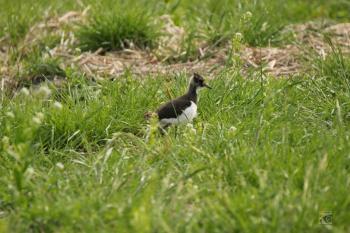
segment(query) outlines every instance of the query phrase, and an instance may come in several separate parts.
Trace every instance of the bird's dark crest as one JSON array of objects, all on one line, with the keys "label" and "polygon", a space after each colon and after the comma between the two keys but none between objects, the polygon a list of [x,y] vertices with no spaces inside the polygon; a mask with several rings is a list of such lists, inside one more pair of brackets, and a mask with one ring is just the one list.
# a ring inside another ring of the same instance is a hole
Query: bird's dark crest
[{"label": "bird's dark crest", "polygon": [[195,80],[196,81],[200,81],[205,79],[200,75],[198,73],[194,73],[193,76]]}]

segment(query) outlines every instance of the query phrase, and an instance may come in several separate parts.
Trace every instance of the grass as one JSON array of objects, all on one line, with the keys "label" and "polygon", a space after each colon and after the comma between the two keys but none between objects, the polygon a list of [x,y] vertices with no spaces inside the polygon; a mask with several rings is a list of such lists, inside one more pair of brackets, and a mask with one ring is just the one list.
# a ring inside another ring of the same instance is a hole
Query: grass
[{"label": "grass", "polygon": [[[281,29],[288,24],[304,22],[310,20],[331,19],[342,22],[349,19],[350,4],[346,1],[332,1],[314,0],[310,2],[289,0],[282,4],[277,0],[251,1],[232,0],[180,1],[135,1],[131,0],[127,2],[106,0],[99,2],[92,0],[84,0],[79,3],[70,1],[53,1],[42,0],[33,2],[31,1],[24,3],[20,0],[11,1],[1,0],[0,6],[8,11],[0,12],[0,26],[5,29],[0,32],[0,36],[8,35],[10,44],[15,47],[23,38],[31,26],[49,15],[56,15],[69,10],[83,10],[87,5],[92,5],[92,11],[89,17],[89,22],[76,32],[81,40],[80,46],[86,50],[95,50],[101,47],[107,50],[117,50],[125,47],[129,47],[131,43],[141,48],[154,46],[157,42],[158,35],[157,30],[158,25],[153,25],[159,15],[170,14],[177,24],[183,27],[189,32],[184,44],[184,50],[188,57],[195,57],[195,42],[198,38],[205,39],[210,43],[216,45],[223,41],[228,40],[237,32],[243,33],[246,43],[253,46],[265,46],[269,44],[278,45],[282,43],[286,35],[281,34]],[[251,12],[253,17],[247,22],[240,22],[247,12]],[[130,5],[135,5],[135,8],[130,8]],[[47,11],[49,5],[51,10]]]},{"label": "grass", "polygon": [[62,78],[66,77],[66,73],[60,66],[60,60],[61,59],[47,56],[41,51],[40,45],[29,52],[22,60],[23,67],[22,71],[18,73],[16,77],[19,84],[19,86],[25,86],[29,87],[32,85],[37,85],[48,80],[52,81],[56,78]]},{"label": "grass", "polygon": [[[255,47],[290,43],[280,31],[285,25],[313,20],[332,20],[343,23],[349,20],[349,5],[348,1],[298,0],[286,0],[283,5],[278,0],[250,1],[233,0],[179,1],[131,1],[125,2],[83,0],[79,3],[68,1],[0,1],[1,7],[7,11],[0,11],[1,36],[9,36],[11,42],[5,41],[13,53],[9,63],[24,66],[23,73],[17,75],[21,82],[50,79],[55,76],[63,76],[67,79],[59,88],[44,83],[42,88],[23,89],[8,97],[5,91],[0,92],[0,232],[230,232],[349,232],[350,200],[348,193],[350,188],[350,132],[350,57],[335,49],[324,59],[316,56],[308,60],[306,72],[298,76],[277,79],[253,70],[242,78],[240,71],[243,65],[238,56],[208,83],[214,88],[200,92],[199,115],[193,124],[169,128],[168,135],[160,136],[154,123],[147,124],[143,117],[145,112],[156,109],[163,102],[184,92],[188,82],[188,74],[145,76],[141,79],[129,73],[110,81],[98,78],[93,82],[77,70],[60,67],[60,60],[47,56],[46,47],[52,48],[60,38],[50,35],[22,51],[17,48],[32,25],[45,17],[44,11],[54,15],[71,10],[83,10],[88,5],[92,6],[87,23],[75,32],[85,50],[116,50],[133,45],[142,48],[152,48],[157,42],[159,25],[152,24],[159,15],[170,14],[176,24],[185,28],[188,33],[183,45],[184,52],[180,57],[185,60],[195,57],[199,40],[203,40],[212,46],[218,46],[235,36],[233,50],[243,45],[236,33],[241,33],[245,44]],[[333,212],[333,225],[319,225],[320,215],[322,211]]]},{"label": "grass", "polygon": [[109,10],[103,14],[99,13],[102,11],[99,7],[93,15],[92,15],[87,24],[81,26],[77,33],[80,43],[80,48],[85,51],[87,50],[94,51],[100,48],[104,49],[106,51],[120,50],[126,48],[134,47],[142,49],[155,47],[159,33],[157,30],[157,25],[152,20],[146,10],[136,9],[129,9],[120,5],[116,6],[112,6],[114,10]]},{"label": "grass", "polygon": [[[242,33],[247,44],[253,46],[280,45],[286,43],[290,43],[290,35],[284,35],[281,30],[287,25],[294,23],[301,23],[307,21],[314,20],[331,19],[339,21],[345,21],[350,19],[345,13],[350,9],[349,3],[342,1],[331,1],[315,0],[306,2],[297,0],[297,1],[292,0],[284,1],[282,5],[279,0],[254,1],[220,0],[209,0],[207,1],[192,1],[186,4],[180,4],[173,14],[177,17],[181,17],[183,22],[187,22],[189,30],[193,29],[192,23],[188,24],[189,21],[195,22],[196,26],[196,34],[200,37],[202,37],[213,44],[219,44],[226,40],[230,40],[234,34],[238,32]],[[247,12],[251,12],[251,17],[246,18]]]},{"label": "grass", "polygon": [[[167,100],[165,87],[169,86],[173,95],[181,94],[186,88],[187,78],[183,75],[175,76],[168,81],[159,82],[159,77],[137,80],[128,74],[114,82],[106,81],[93,85],[88,85],[83,77],[73,72],[68,73],[68,82],[66,88],[52,91],[51,95],[44,97],[34,92],[28,96],[23,93],[12,99],[4,98],[0,121],[1,157],[0,199],[2,215],[0,225],[4,231],[17,232],[96,232],[111,232],[117,230],[121,232],[242,232],[296,232],[303,231],[314,232],[349,232],[347,221],[349,217],[349,156],[349,91],[348,84],[339,88],[339,83],[349,84],[349,76],[343,76],[333,70],[349,69],[349,58],[334,54],[325,61],[321,60],[314,72],[315,77],[303,77],[284,80],[253,78],[243,78],[235,71],[228,69],[210,82],[214,90],[202,92],[199,104],[199,116],[194,125],[170,129],[169,135],[163,137],[153,132],[148,138],[143,112],[156,108],[159,103]],[[319,213],[326,210],[334,212],[334,223],[330,228],[319,224]],[[332,95],[332,89],[338,90]]]},{"label": "grass", "polygon": [[9,45],[16,47],[23,39],[30,28],[37,22],[44,19],[46,17],[59,14],[68,10],[68,9],[73,10],[79,8],[77,3],[73,1],[66,0],[60,1],[50,1],[46,0],[30,1],[15,0],[10,2],[5,0],[0,0],[0,7],[7,10],[0,12],[0,27],[4,30],[0,30],[0,38],[4,36],[8,36],[7,40]]}]

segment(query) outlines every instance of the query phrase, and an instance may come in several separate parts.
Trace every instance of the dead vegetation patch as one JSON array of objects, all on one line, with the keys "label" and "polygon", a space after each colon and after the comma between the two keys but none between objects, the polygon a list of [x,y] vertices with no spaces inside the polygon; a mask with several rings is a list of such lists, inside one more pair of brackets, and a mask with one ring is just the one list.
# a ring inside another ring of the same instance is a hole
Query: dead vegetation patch
[{"label": "dead vegetation patch", "polygon": [[[45,38],[49,36],[56,36],[60,38],[60,42],[58,44],[56,49],[60,49],[66,53],[71,52],[68,45],[73,45],[76,40],[73,32],[68,32],[67,28],[72,29],[78,23],[83,23],[86,19],[87,14],[90,8],[88,7],[82,12],[74,11],[70,11],[61,16],[57,17],[48,17],[43,21],[36,24],[30,28],[26,36],[23,41],[20,45],[20,49],[31,48],[27,45],[34,45]],[[60,48],[63,46],[65,48]]]},{"label": "dead vegetation patch", "polygon": [[326,25],[318,23],[306,23],[288,26],[285,30],[293,33],[296,41],[291,45],[287,45],[279,48],[275,47],[255,48],[247,47],[242,50],[240,54],[243,60],[246,62],[247,66],[258,68],[263,65],[263,70],[275,76],[281,76],[297,74],[305,70],[305,65],[312,56],[309,54],[317,54],[323,59],[335,49],[339,49],[345,54],[350,54],[350,23],[337,24],[333,25]]},{"label": "dead vegetation patch", "polygon": [[[350,53],[350,23],[333,25],[322,28],[319,24],[308,23],[304,24],[294,25],[291,29],[295,35],[295,43],[281,47],[264,47],[260,48],[252,47],[243,47],[239,54],[246,68],[261,69],[266,73],[277,77],[296,74],[304,71],[305,67],[305,62],[310,58],[309,54],[316,53],[324,59],[335,47],[339,48],[343,53]],[[182,71],[194,72],[201,72],[207,74],[217,71],[224,66],[228,58],[231,45],[227,44],[226,46],[215,48],[209,51],[207,48],[198,48],[199,57],[205,57],[202,51],[210,52],[212,55],[207,58],[199,58],[196,60],[183,63],[169,64],[164,63],[160,60],[152,53],[134,50],[128,50],[100,55],[97,53],[84,53],[79,57],[74,59],[73,64],[76,64],[86,72],[91,75],[108,75],[117,76],[128,70],[136,74],[159,73],[170,73]],[[171,43],[173,46],[179,43],[180,39],[176,38],[177,43]],[[328,37],[332,41],[327,41]],[[179,46],[174,48],[178,50]]]}]

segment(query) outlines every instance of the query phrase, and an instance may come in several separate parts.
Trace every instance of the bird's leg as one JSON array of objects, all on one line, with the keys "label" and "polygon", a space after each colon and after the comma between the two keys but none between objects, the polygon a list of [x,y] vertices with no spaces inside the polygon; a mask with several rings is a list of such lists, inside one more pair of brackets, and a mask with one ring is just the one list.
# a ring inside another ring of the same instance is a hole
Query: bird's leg
[{"label": "bird's leg", "polygon": [[175,125],[175,138],[177,138],[178,127],[179,126]]}]

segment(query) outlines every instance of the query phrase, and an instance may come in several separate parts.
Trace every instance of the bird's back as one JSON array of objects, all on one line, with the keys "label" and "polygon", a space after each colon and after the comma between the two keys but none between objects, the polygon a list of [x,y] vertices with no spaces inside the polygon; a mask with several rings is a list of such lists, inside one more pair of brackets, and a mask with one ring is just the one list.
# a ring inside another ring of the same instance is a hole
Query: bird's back
[{"label": "bird's back", "polygon": [[168,102],[162,105],[156,112],[157,113],[160,120],[162,119],[169,118],[176,118],[181,115],[186,108],[190,107],[192,102],[191,101],[186,94],[183,96],[179,97]]}]

